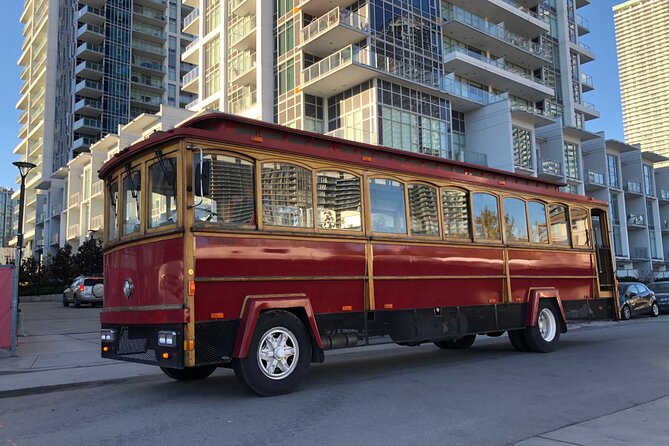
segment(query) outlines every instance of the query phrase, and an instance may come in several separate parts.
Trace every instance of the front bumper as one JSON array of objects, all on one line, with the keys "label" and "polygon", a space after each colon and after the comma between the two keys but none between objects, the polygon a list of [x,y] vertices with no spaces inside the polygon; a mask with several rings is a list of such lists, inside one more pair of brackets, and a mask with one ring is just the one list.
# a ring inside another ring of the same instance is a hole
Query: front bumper
[{"label": "front bumper", "polygon": [[[113,341],[101,341],[101,354],[103,358],[108,358],[172,368],[184,368],[184,324],[136,325],[118,325],[102,324],[102,330],[114,330],[114,337]],[[170,347],[158,345],[158,335],[159,331],[173,331],[177,333],[177,339],[175,345]],[[167,359],[162,355],[167,354]]]}]

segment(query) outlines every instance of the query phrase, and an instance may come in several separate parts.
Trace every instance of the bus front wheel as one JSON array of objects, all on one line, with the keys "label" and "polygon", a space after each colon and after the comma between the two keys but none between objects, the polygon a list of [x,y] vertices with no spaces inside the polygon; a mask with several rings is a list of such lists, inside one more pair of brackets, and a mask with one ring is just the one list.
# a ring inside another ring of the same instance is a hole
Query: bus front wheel
[{"label": "bus front wheel", "polygon": [[181,369],[162,367],[161,368],[164,374],[173,379],[180,381],[189,381],[202,379],[206,378],[212,374],[218,366],[213,365],[211,366],[206,366],[192,367]]},{"label": "bus front wheel", "polygon": [[559,340],[560,334],[560,320],[554,305],[551,301],[545,299],[540,301],[536,325],[524,329],[525,340],[532,351],[544,353],[550,352],[554,350]]},{"label": "bus front wheel", "polygon": [[254,392],[261,396],[270,396],[288,393],[298,386],[306,375],[310,364],[311,352],[311,344],[309,335],[304,325],[298,317],[288,311],[280,310],[265,312],[258,319],[252,340],[246,357],[233,359],[233,368],[238,379]]}]

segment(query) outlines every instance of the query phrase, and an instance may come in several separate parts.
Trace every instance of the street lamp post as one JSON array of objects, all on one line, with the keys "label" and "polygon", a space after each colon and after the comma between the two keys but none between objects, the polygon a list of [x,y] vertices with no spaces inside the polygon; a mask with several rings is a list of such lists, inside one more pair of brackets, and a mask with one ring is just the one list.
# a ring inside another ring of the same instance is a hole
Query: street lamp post
[{"label": "street lamp post", "polygon": [[31,170],[37,166],[33,163],[21,161],[12,162],[18,168],[21,178],[19,206],[19,215],[17,236],[16,255],[15,264],[14,291],[12,297],[12,302],[11,341],[10,351],[14,356],[16,353],[17,338],[19,327],[19,312],[18,295],[19,275],[22,256],[23,242],[23,220],[25,193],[25,181],[26,177]]}]

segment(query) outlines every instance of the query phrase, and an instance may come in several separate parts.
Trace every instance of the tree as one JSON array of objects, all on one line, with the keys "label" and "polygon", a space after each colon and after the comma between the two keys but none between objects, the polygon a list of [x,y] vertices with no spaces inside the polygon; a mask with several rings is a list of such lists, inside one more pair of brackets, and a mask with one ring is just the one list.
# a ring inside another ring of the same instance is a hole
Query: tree
[{"label": "tree", "polygon": [[33,256],[25,258],[21,261],[21,265],[19,275],[19,283],[22,285],[30,286],[39,284],[40,278],[40,266],[38,262]]},{"label": "tree", "polygon": [[100,274],[103,268],[102,243],[99,239],[92,238],[87,240],[79,246],[77,254],[74,257],[75,270],[81,274],[88,275]]},{"label": "tree", "polygon": [[51,258],[46,268],[48,276],[57,281],[65,283],[70,283],[77,274],[74,261],[72,254],[72,248],[70,244],[66,244],[57,250],[56,255]]}]

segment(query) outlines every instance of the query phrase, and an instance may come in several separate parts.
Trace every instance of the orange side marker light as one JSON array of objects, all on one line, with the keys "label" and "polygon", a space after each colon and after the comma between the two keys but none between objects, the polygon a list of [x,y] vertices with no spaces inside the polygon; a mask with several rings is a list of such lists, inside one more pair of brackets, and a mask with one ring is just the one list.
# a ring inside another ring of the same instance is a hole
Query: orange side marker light
[{"label": "orange side marker light", "polygon": [[102,348],[103,352],[107,352],[109,351],[109,347],[107,346],[103,346]]},{"label": "orange side marker light", "polygon": [[225,318],[225,314],[221,312],[217,313],[211,313],[210,315],[211,319],[223,319]]},{"label": "orange side marker light", "polygon": [[191,279],[188,283],[188,290],[189,296],[194,296],[195,292],[195,282],[192,280]]},{"label": "orange side marker light", "polygon": [[352,306],[348,305],[344,305],[346,306],[342,306],[342,311],[352,311]]},{"label": "orange side marker light", "polygon": [[165,359],[169,359],[169,355],[170,357],[169,353],[166,352],[162,354],[162,358]]}]

